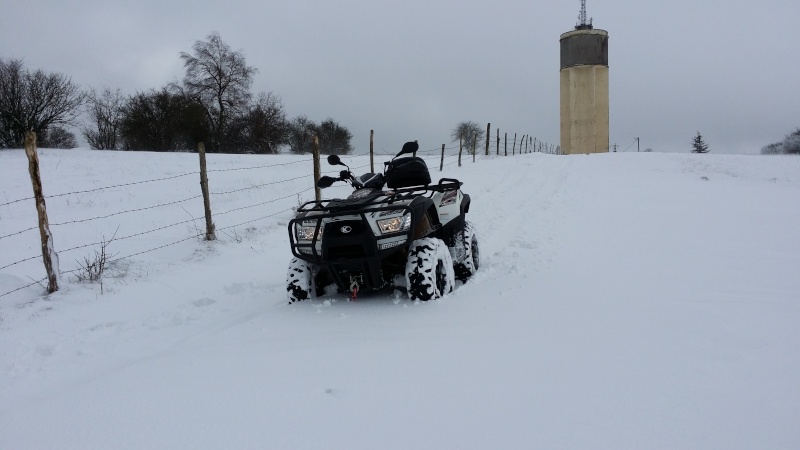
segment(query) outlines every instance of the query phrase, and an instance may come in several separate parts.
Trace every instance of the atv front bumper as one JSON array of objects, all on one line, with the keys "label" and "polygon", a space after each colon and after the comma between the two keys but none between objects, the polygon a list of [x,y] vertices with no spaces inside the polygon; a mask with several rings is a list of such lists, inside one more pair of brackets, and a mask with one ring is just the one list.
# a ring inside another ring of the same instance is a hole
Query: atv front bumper
[{"label": "atv front bumper", "polygon": [[[341,290],[348,290],[353,277],[358,277],[366,288],[375,289],[385,286],[382,262],[397,252],[406,250],[413,239],[418,215],[411,206],[400,204],[360,208],[356,211],[351,210],[337,211],[332,208],[310,208],[289,222],[288,229],[292,253],[296,257],[326,269]],[[382,233],[376,223],[383,217],[401,217],[410,216],[408,227],[401,231]],[[309,232],[302,236],[298,236],[297,227],[303,227]],[[301,239],[310,235],[311,239]]]}]

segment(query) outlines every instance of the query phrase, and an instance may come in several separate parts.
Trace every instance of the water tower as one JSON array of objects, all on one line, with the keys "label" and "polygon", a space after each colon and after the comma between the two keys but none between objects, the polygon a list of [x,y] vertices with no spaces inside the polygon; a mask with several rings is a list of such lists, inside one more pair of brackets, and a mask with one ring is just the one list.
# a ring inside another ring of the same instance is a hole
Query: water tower
[{"label": "water tower", "polygon": [[590,18],[587,23],[586,12],[586,0],[581,0],[581,10],[578,23],[573,30],[560,35],[560,133],[561,149],[564,154],[581,154],[609,152],[609,89],[608,66],[608,31],[593,28]]}]

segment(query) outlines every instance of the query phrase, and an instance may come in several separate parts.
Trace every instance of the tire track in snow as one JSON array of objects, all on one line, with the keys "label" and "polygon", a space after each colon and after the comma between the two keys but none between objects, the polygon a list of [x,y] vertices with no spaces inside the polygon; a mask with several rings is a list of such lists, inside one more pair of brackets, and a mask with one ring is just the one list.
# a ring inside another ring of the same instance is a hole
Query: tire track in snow
[{"label": "tire track in snow", "polygon": [[505,170],[492,169],[491,174],[503,174],[503,180],[484,179],[484,184],[474,191],[470,190],[473,200],[471,212],[478,213],[470,219],[478,226],[483,266],[474,280],[482,284],[488,281],[504,286],[514,283],[512,278],[528,276],[550,266],[555,255],[558,251],[556,235],[563,225],[564,217],[559,201],[560,191],[569,178],[570,159],[566,157],[534,154],[509,160],[496,160],[497,164],[508,166]]}]

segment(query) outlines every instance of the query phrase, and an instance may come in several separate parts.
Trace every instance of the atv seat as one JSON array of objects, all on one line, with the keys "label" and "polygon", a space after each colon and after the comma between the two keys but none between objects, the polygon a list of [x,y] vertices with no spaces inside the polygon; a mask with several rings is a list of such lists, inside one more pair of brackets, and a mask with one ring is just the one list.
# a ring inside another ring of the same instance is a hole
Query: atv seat
[{"label": "atv seat", "polygon": [[415,186],[421,186],[430,184],[431,180],[430,174],[427,165],[423,159],[419,157],[402,157],[385,163],[385,177],[387,187],[391,189],[396,189]]}]

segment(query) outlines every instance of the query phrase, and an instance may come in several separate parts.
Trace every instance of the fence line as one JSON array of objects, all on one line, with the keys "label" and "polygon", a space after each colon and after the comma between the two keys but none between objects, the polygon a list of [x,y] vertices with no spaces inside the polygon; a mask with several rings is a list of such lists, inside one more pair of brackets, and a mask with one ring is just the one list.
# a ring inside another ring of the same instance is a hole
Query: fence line
[{"label": "fence line", "polygon": [[[549,153],[560,153],[560,147],[542,142],[528,134],[519,139],[507,139],[504,145],[506,149],[511,140],[512,152],[521,154],[534,152]],[[175,175],[50,195],[44,198],[55,198],[78,194],[82,194],[118,188],[172,180],[184,177],[199,175],[199,170]],[[444,146],[440,148],[420,150],[416,153],[428,163],[443,167],[450,166],[458,163],[458,153],[447,153],[448,150],[458,150],[458,145]],[[108,218],[123,214],[153,209],[187,202],[202,197],[198,195],[179,200],[138,208],[115,212],[107,215],[50,224],[56,226],[81,223]],[[312,186],[291,194],[215,213],[216,216],[222,216],[291,198],[309,192],[315,188]],[[191,235],[172,242],[112,259],[109,263],[114,262],[155,251],[193,239],[201,239],[204,233],[195,230]],[[221,196],[283,183],[305,179],[308,175],[293,177],[225,191],[211,192],[213,196]],[[202,218],[202,214],[190,219],[123,236],[113,238],[112,241],[121,241],[153,233],[177,226],[192,223]],[[281,163],[207,170],[207,172],[225,172],[253,170],[297,164],[309,164],[308,159],[303,158],[296,161]],[[218,230],[226,230],[264,220],[292,210],[294,206],[256,218],[218,228]],[[65,253],[109,243],[109,240],[78,245],[59,251]],[[42,255],[34,255],[0,266],[0,270],[40,258]],[[0,293],[1,297],[46,281],[47,277],[37,280],[29,277],[33,282],[4,293]],[[501,131],[498,127],[494,136],[490,135],[485,138],[491,144],[496,138],[496,152],[499,156]],[[476,147],[473,161],[479,161],[489,158],[483,148]],[[33,199],[33,196],[0,203],[1,207]],[[3,239],[37,229],[38,227],[31,228],[0,236]],[[72,274],[84,269],[80,267],[72,270],[60,271],[62,275]],[[371,166],[368,163],[350,168],[356,170]],[[356,158],[363,155],[340,155],[344,159]],[[397,154],[377,153],[371,154],[391,157]],[[470,148],[466,154],[472,155]]]},{"label": "fence line", "polygon": [[[191,219],[164,226],[150,230],[120,237],[115,237],[113,241],[120,241],[144,235],[179,225],[190,223],[195,221],[196,219]],[[65,249],[57,249],[57,253],[64,253],[103,244],[103,242],[94,242],[89,244],[85,244]],[[0,270],[34,259],[38,258],[42,255],[35,255],[11,263],[4,266],[0,266]]]},{"label": "fence line", "polygon": [[34,230],[38,229],[38,224],[37,226],[28,228],[26,229],[5,235],[0,236],[0,240],[13,236],[21,234],[25,232]]},{"label": "fence line", "polygon": [[285,163],[281,163],[265,165],[255,166],[250,166],[237,168],[217,169],[213,169],[206,171],[210,173],[213,172],[224,172],[233,171],[250,170],[257,169],[274,167],[283,166],[301,163],[308,162],[304,160],[294,161]]},{"label": "fence line", "polygon": [[[2,297],[18,291],[32,286],[38,284],[42,285],[41,284],[49,278],[45,277],[43,278],[35,281],[31,283],[12,290],[4,293],[0,294],[0,297]],[[61,273],[64,274],[64,272]]]},{"label": "fence line", "polygon": [[[74,191],[49,195],[45,195],[46,199],[56,198],[76,194],[82,194],[109,189],[132,186],[137,185],[155,182],[166,181],[188,176],[198,175],[200,171],[194,171],[171,176],[137,181],[113,185],[99,187],[85,190]],[[290,162],[265,165],[240,167],[236,168],[218,169],[211,169],[206,172],[224,172],[233,171],[250,170],[289,165],[308,161],[299,160]],[[0,203],[0,207],[9,205],[25,201],[32,200],[34,196],[17,199],[3,203]]]},{"label": "fence line", "polygon": [[[439,148],[422,150],[418,150],[417,153],[440,153],[441,151],[441,147]],[[392,157],[396,156],[397,153],[384,153],[374,152],[373,154],[376,156],[387,156]],[[455,145],[454,146],[446,147],[445,146],[445,150],[457,150],[459,146]]]},{"label": "fence line", "polygon": [[33,256],[25,258],[21,260],[13,262],[4,266],[0,266],[0,270],[3,269],[31,260],[41,257],[42,256],[38,254]]},{"label": "fence line", "polygon": [[[291,207],[262,217],[237,224],[219,228],[219,230],[223,230],[233,228],[247,224],[259,221],[295,209]],[[313,187],[307,189],[294,195],[296,195],[313,190]]]},{"label": "fence line", "polygon": [[215,215],[219,216],[231,213],[237,211],[239,211],[255,207],[260,206],[289,198],[294,197],[300,193],[293,193],[286,196],[269,200],[255,204],[237,208],[221,212],[215,213]]},{"label": "fence line", "polygon": [[296,177],[270,182],[265,183],[248,187],[237,189],[229,191],[219,192],[211,192],[212,195],[223,195],[230,194],[247,190],[255,189],[260,188],[265,186],[279,184],[284,182],[298,180],[298,179],[307,178],[307,175],[302,175]]},{"label": "fence line", "polygon": [[[74,191],[56,194],[45,195],[45,199],[56,198],[76,194],[81,194],[116,188],[170,180],[188,176],[197,175],[200,171],[195,171],[171,176],[106,186],[84,190]],[[233,171],[250,170],[282,166],[307,162],[302,160],[284,163],[221,169],[211,169],[206,172],[224,172]],[[33,199],[33,197],[25,197],[2,203],[0,203],[0,207],[9,205]],[[432,153],[442,151],[438,148],[433,149],[419,150],[418,153]],[[379,156],[395,156],[397,153],[381,153],[375,152],[374,155]],[[512,139],[512,145],[523,142],[523,139],[517,140]],[[445,150],[454,150],[458,148],[456,145],[449,147],[445,147]],[[359,155],[343,155],[344,158],[353,158]],[[0,238],[9,236],[0,236]]]},{"label": "fence line", "polygon": [[[199,232],[187,237],[159,246],[112,259],[107,262],[108,264],[128,258],[141,255],[193,239],[199,239],[203,237],[205,233]],[[193,218],[188,220],[172,224],[146,231],[116,238],[112,241],[119,241],[151,233],[179,225],[196,221],[198,219]],[[266,219],[291,210],[294,208],[290,207],[258,218],[227,226],[218,228],[218,230],[225,230]],[[296,196],[312,190],[313,186],[283,197],[242,208],[238,208],[220,213],[216,214],[218,216],[240,210],[261,205]],[[4,293],[0,293],[0,297],[2,297],[37,284],[40,284],[49,278],[45,277],[28,284]],[[103,242],[96,242],[82,245],[59,251],[63,253],[75,250],[103,244]],[[5,266],[0,267],[2,269],[41,257],[41,255],[36,255],[12,263]],[[72,270],[60,271],[61,275],[68,275],[83,269],[80,267]]]},{"label": "fence line", "polygon": [[116,212],[103,216],[99,216],[90,218],[50,224],[53,226],[59,226],[78,223],[82,223],[111,217],[123,214],[134,212],[140,212],[146,210],[154,209],[160,207],[173,205],[186,202],[192,200],[203,197],[199,195],[184,199],[155,205],[146,207],[139,208]]},{"label": "fence line", "polygon": [[[56,198],[76,194],[80,194],[93,192],[102,190],[148,183],[169,180],[197,174],[200,172],[191,172],[173,176],[127,183],[107,186],[84,190],[48,195],[45,196],[46,199]],[[34,197],[27,197],[25,198],[19,199],[5,203],[0,204],[0,206],[4,206],[28,200],[32,200]]]},{"label": "fence line", "polygon": [[[134,212],[139,212],[165,206],[169,206],[193,200],[202,197],[199,195],[184,199],[150,206],[126,210],[116,212],[106,215],[57,223],[51,223],[50,226],[60,226],[78,223],[83,223],[107,218],[123,214]],[[9,234],[0,236],[1,239],[27,232],[38,228],[38,226],[19,231]]]},{"label": "fence line", "polygon": [[[55,226],[83,223],[95,220],[105,219],[127,213],[136,212],[178,204],[197,199],[202,196],[198,195],[191,197],[144,207],[125,210],[99,216],[73,220],[51,224]],[[193,171],[172,176],[156,178],[68,192],[47,196],[47,198],[63,197],[69,195],[87,193],[122,187],[175,179],[188,176],[196,175],[201,172]],[[314,188],[307,188],[290,194],[265,201],[232,209],[216,214],[220,216],[298,196]],[[198,221],[197,216],[190,219],[119,237],[115,237],[112,241],[120,241],[152,233],[173,227]],[[208,172],[226,172],[242,170],[250,170],[304,163],[308,163],[308,159],[304,159],[282,163],[253,166],[208,170]],[[237,189],[212,193],[216,195],[223,195],[298,180],[307,176],[299,176],[269,182]],[[160,249],[202,236],[199,232],[175,241],[146,250],[129,254],[109,261],[109,263]],[[290,207],[273,213],[219,228],[225,230],[252,223],[289,211],[294,208]],[[43,257],[38,254],[11,262],[0,267],[4,269]],[[105,244],[110,241],[82,244],[59,251],[63,253]],[[0,293],[0,298],[36,284],[40,284],[48,278],[35,280],[31,278],[33,282],[7,292]],[[38,227],[27,229],[0,236],[0,239],[13,236],[37,229]],[[33,196],[6,202],[1,205],[5,206],[33,199]],[[78,269],[59,271],[61,275],[67,275],[83,269]]]}]

